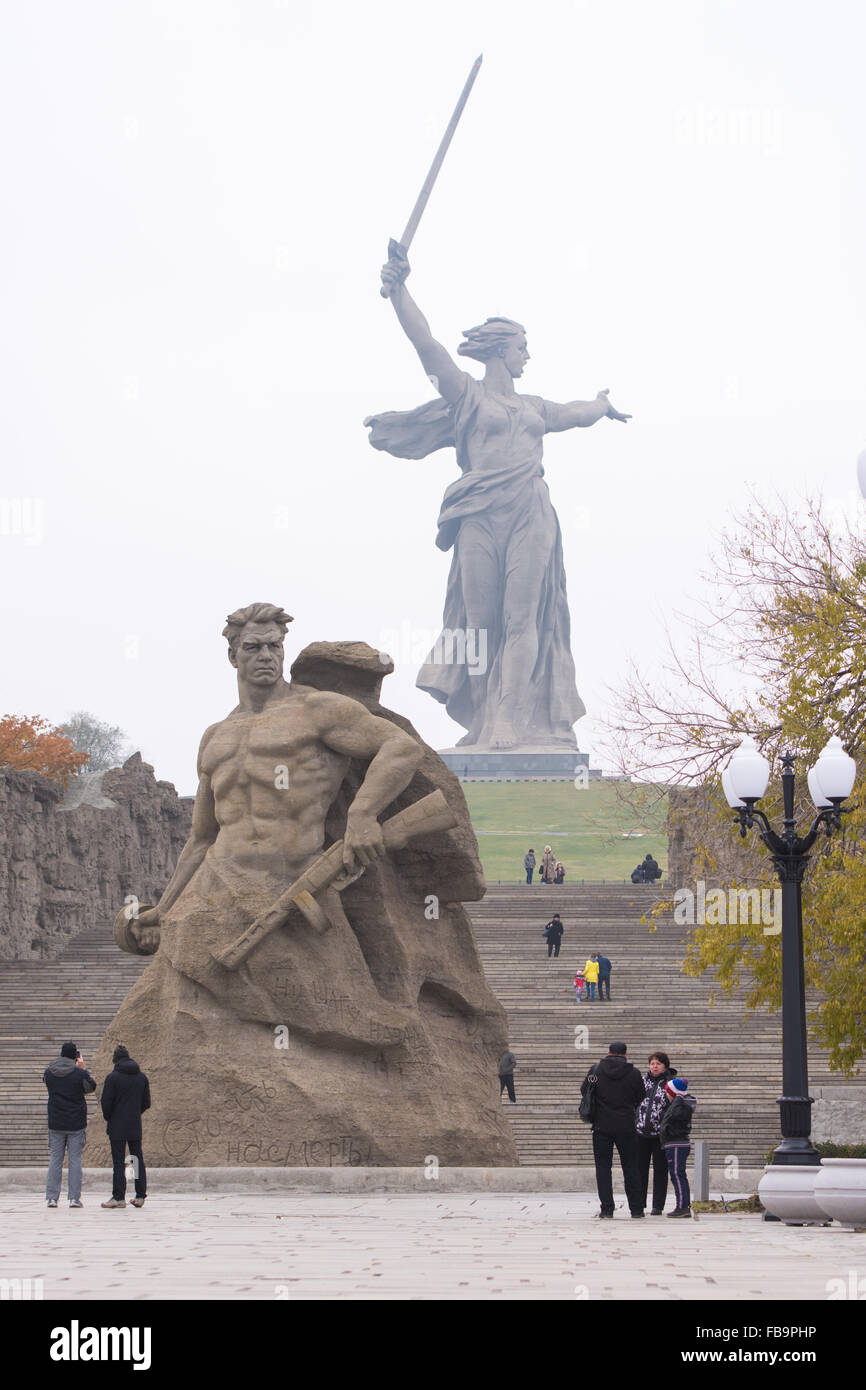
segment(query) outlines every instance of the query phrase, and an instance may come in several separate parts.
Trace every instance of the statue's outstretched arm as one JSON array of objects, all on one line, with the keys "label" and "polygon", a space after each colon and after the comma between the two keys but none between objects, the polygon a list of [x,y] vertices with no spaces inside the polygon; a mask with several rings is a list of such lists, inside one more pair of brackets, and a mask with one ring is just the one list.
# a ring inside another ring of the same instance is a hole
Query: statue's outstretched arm
[{"label": "statue's outstretched arm", "polygon": [[392,256],[382,268],[382,282],[387,289],[399,322],[416,351],[427,374],[439,394],[449,401],[455,401],[462,395],[467,374],[459,368],[443,345],[433,337],[428,321],[406,288],[405,279],[409,272],[409,265],[404,256]]},{"label": "statue's outstretched arm", "polygon": [[563,404],[545,401],[545,414],[547,425],[547,432],[558,432],[577,427],[588,427],[605,417],[626,423],[632,416],[617,411],[608,399],[609,393],[607,389],[598,393],[597,397],[591,401],[575,401]]}]

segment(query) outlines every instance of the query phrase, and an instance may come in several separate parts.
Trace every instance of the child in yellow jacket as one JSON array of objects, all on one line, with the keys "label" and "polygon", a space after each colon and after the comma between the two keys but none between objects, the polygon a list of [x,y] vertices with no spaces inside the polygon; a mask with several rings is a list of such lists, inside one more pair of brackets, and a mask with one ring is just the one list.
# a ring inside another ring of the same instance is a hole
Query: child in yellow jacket
[{"label": "child in yellow jacket", "polygon": [[583,971],[586,983],[587,996],[590,1001],[594,1001],[596,996],[596,987],[599,976],[599,965],[597,953],[593,951],[587,961]]}]

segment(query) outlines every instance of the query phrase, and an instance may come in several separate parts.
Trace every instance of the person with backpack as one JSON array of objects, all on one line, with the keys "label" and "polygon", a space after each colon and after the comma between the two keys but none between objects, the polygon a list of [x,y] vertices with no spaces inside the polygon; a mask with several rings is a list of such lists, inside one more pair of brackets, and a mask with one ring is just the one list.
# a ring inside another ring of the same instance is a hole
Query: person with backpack
[{"label": "person with backpack", "polygon": [[[612,1179],[612,1161],[614,1147],[619,1155],[631,1218],[643,1218],[644,1213],[637,1159],[637,1138],[635,1130],[635,1111],[644,1096],[644,1086],[639,1072],[627,1059],[627,1048],[624,1042],[611,1042],[607,1056],[590,1069],[581,1086],[582,1106],[592,1092],[591,1111],[592,1135],[597,1187],[600,1204],[599,1219],[610,1219],[615,1214]],[[582,1107],[580,1116],[587,1118]]]},{"label": "person with backpack", "polygon": [[85,1097],[97,1088],[74,1041],[62,1044],[60,1056],[44,1070],[43,1080],[48,1092],[47,1114],[50,1158],[46,1187],[47,1208],[57,1208],[62,1185],[63,1155],[68,1152],[68,1195],[70,1209],[81,1209],[82,1155],[86,1142],[87,1108]]},{"label": "person with backpack", "polygon": [[643,881],[651,884],[662,877],[662,870],[651,854],[648,852],[642,865],[643,873]]},{"label": "person with backpack", "polygon": [[668,1104],[662,1116],[659,1127],[659,1140],[665,1152],[667,1164],[676,1197],[676,1208],[667,1214],[669,1218],[688,1218],[692,1217],[689,1185],[686,1173],[686,1164],[690,1149],[690,1136],[692,1120],[697,1101],[688,1093],[686,1078],[673,1077],[666,1083],[665,1092]]},{"label": "person with backpack", "polygon": [[125,1154],[127,1146],[133,1160],[135,1195],[131,1205],[142,1208],[147,1195],[146,1172],[142,1151],[142,1113],[150,1108],[151,1101],[148,1077],[140,1070],[139,1064],[131,1058],[126,1047],[117,1045],[113,1053],[114,1070],[108,1076],[103,1087],[101,1105],[110,1142],[113,1166],[112,1198],[101,1204],[104,1209],[125,1208],[126,1185]]},{"label": "person with backpack", "polygon": [[637,1151],[644,1207],[647,1199],[650,1165],[653,1170],[653,1194],[651,1216],[663,1216],[668,1184],[668,1167],[667,1158],[659,1137],[659,1130],[662,1118],[668,1106],[665,1090],[667,1082],[678,1075],[666,1052],[658,1050],[648,1056],[648,1071],[642,1076],[645,1093],[636,1113]]}]

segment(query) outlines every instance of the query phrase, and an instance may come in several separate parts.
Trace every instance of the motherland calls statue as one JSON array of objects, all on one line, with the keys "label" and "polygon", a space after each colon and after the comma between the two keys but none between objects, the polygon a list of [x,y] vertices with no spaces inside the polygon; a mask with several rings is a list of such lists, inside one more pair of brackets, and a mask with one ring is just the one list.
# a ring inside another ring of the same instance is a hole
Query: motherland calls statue
[{"label": "motherland calls statue", "polygon": [[147,1121],[146,1152],[155,1165],[419,1165],[431,1154],[445,1164],[514,1164],[514,1140],[497,1104],[496,1063],[507,1044],[504,1012],[487,986],[462,901],[482,898],[485,885],[460,784],[407,723],[377,703],[385,667],[378,652],[362,643],[317,643],[304,650],[283,680],[283,647],[289,616],[275,605],[253,604],[230,615],[225,630],[240,703],[202,736],[191,835],[156,907],[128,906],[117,918],[116,937],[125,950],[156,955],[108,1027],[93,1067],[107,1075],[112,1048],[123,1042],[150,1077],[153,1105]]},{"label": "motherland calls statue", "polygon": [[[444,632],[418,675],[416,684],[446,706],[448,714],[468,731],[457,746],[465,750],[576,749],[573,725],[586,712],[576,688],[560,528],[542,473],[543,434],[592,425],[604,417],[625,423],[630,417],[614,409],[605,389],[593,400],[560,404],[516,392],[514,385],[529,358],[524,327],[511,320],[497,317],[466,331],[457,352],[485,364],[483,381],[460,369],[445,348],[433,338],[428,322],[405,287],[409,266],[401,245],[392,241],[381,277],[400,324],[441,398],[410,412],[391,412],[368,417],[371,444],[400,458],[419,459],[443,447],[455,447],[462,476],[447,488],[439,518],[437,546],[454,550],[444,607]],[[477,633],[486,633],[486,663],[454,662],[453,633],[463,634],[464,648],[478,649]]]}]

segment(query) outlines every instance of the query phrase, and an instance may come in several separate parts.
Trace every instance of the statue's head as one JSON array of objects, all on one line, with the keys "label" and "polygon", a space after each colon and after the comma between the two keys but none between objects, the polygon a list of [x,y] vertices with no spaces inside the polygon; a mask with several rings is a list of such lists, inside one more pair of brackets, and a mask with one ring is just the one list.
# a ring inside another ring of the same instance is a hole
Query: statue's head
[{"label": "statue's head", "polygon": [[280,606],[264,603],[256,603],[237,610],[228,616],[222,635],[227,638],[229,660],[244,680],[254,685],[264,686],[273,685],[282,676],[284,657],[284,640],[288,624],[293,620]]},{"label": "statue's head", "polygon": [[468,356],[486,364],[496,357],[502,358],[511,376],[516,377],[522,375],[524,365],[529,359],[525,329],[521,324],[506,318],[496,317],[487,319],[485,323],[465,331],[463,341],[457,349],[459,355]]}]

